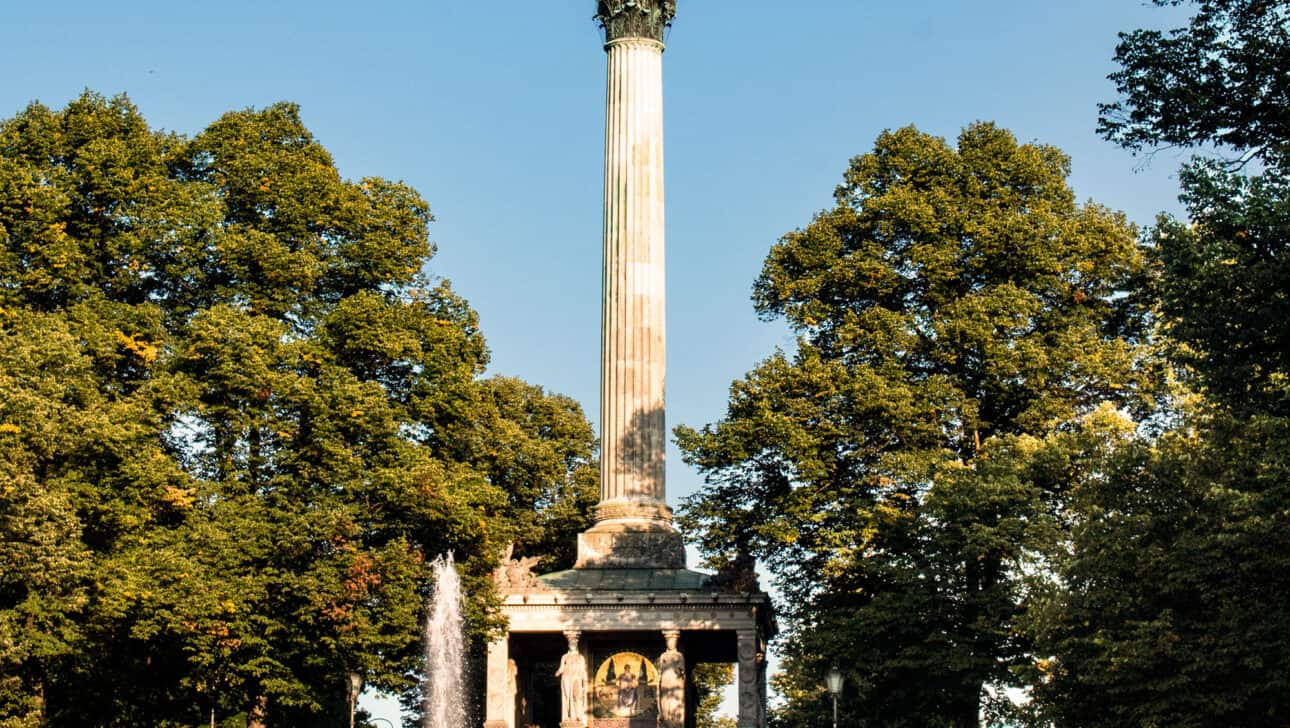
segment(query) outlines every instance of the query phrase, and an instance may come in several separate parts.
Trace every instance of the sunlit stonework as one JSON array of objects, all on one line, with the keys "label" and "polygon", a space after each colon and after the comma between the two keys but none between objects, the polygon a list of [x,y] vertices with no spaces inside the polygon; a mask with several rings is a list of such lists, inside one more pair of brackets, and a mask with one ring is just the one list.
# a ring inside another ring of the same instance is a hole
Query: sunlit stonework
[{"label": "sunlit stonework", "polygon": [[750,564],[740,562],[741,572],[711,576],[686,569],[683,539],[674,527],[665,489],[665,247],[662,60],[664,35],[677,12],[674,0],[601,0],[595,17],[604,29],[608,60],[606,98],[601,375],[601,490],[593,527],[579,536],[577,564],[571,570],[538,576],[531,573],[532,560],[507,559],[495,578],[510,630],[489,646],[486,728],[692,728],[694,692],[688,682],[697,663],[737,663],[739,728],[765,728],[765,650],[775,628],[767,596],[758,587]]}]

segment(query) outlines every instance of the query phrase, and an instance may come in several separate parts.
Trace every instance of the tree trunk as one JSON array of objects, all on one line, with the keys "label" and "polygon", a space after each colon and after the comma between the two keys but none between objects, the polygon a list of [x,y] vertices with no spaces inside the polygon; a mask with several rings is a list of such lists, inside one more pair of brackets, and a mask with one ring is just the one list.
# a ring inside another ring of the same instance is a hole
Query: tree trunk
[{"label": "tree trunk", "polygon": [[979,728],[979,705],[974,704],[970,708],[965,704],[960,710],[958,715],[955,718],[955,724],[956,728]]},{"label": "tree trunk", "polygon": [[33,688],[34,694],[35,714],[40,725],[45,725],[46,721],[46,708],[45,681],[43,677],[39,677],[34,682]]},{"label": "tree trunk", "polygon": [[249,714],[247,728],[267,728],[267,697],[262,695],[257,698]]}]

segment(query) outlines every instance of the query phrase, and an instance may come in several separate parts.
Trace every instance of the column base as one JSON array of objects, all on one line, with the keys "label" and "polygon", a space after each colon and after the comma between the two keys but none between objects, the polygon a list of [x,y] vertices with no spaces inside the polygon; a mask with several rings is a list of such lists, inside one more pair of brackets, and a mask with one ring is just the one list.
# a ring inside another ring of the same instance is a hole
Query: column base
[{"label": "column base", "polygon": [[508,728],[507,722],[503,720],[491,720],[487,721],[483,724],[484,728]]},{"label": "column base", "polygon": [[685,552],[683,537],[669,523],[654,521],[604,521],[578,536],[578,557],[574,569],[685,569]]},{"label": "column base", "polygon": [[584,728],[585,725],[583,721],[575,719],[567,719],[561,721],[560,728]]}]

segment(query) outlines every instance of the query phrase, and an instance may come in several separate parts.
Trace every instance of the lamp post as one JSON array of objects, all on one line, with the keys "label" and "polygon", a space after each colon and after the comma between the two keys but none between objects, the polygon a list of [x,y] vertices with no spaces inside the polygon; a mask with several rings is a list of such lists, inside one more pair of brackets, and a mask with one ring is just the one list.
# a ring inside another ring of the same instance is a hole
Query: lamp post
[{"label": "lamp post", "polygon": [[833,728],[837,728],[838,724],[838,698],[842,689],[844,678],[842,673],[837,666],[832,666],[829,671],[826,678],[828,690],[832,697],[833,703]]},{"label": "lamp post", "polygon": [[388,724],[392,728],[397,728],[389,719],[377,717],[373,717],[368,719],[370,723],[371,722],[377,722],[377,721]]},{"label": "lamp post", "polygon": [[350,719],[349,723],[350,728],[354,728],[355,724],[355,716],[357,701],[361,693],[363,682],[362,676],[357,672],[351,671],[348,675],[348,695]]}]

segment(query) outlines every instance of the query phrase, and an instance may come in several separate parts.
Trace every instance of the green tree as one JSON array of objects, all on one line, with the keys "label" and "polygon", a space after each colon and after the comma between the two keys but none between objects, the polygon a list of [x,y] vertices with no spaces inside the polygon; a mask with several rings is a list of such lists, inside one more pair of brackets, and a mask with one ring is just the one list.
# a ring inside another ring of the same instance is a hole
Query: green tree
[{"label": "green tree", "polygon": [[0,500],[0,725],[186,726],[231,720],[252,726],[344,725],[346,674],[358,670],[370,686],[415,700],[420,663],[418,638],[431,557],[452,551],[467,580],[473,627],[485,631],[492,597],[489,576],[504,545],[519,538],[538,555],[585,522],[588,490],[594,490],[594,438],[576,403],[514,380],[479,380],[488,358],[476,315],[447,282],[427,274],[429,208],[413,189],[381,179],[344,180],[291,104],[229,113],[192,139],[153,131],[127,99],[85,94],[60,112],[35,104],[0,126],[0,338],[0,464],[6,477]]},{"label": "green tree", "polygon": [[1290,554],[1290,475],[1285,468],[1290,447],[1290,376],[1285,325],[1290,277],[1290,195],[1285,102],[1290,74],[1290,42],[1284,3],[1199,1],[1190,24],[1166,35],[1140,30],[1126,35],[1118,53],[1120,102],[1104,107],[1102,129],[1110,138],[1134,150],[1180,144],[1223,156],[1197,157],[1179,175],[1190,222],[1162,217],[1151,234],[1153,313],[1182,382],[1197,393],[1172,415],[1173,432],[1125,444],[1104,461],[1073,502],[1074,527],[1068,551],[1052,559],[1058,579],[1036,641],[1050,668],[1036,693],[1042,716],[1061,725],[1134,725],[1155,726],[1282,725],[1288,718],[1290,612],[1284,602]]},{"label": "green tree", "polygon": [[[1111,76],[1123,98],[1102,106],[1100,129],[1107,138],[1135,151],[1174,145],[1219,152],[1222,156],[1198,157],[1184,167],[1180,180],[1190,223],[1163,218],[1154,233],[1153,244],[1160,268],[1157,294],[1166,334],[1179,345],[1174,353],[1198,385],[1236,410],[1290,414],[1284,373],[1290,369],[1290,343],[1282,324],[1290,310],[1285,292],[1290,281],[1288,254],[1290,167],[1290,11],[1286,4],[1246,0],[1203,0],[1186,3],[1197,9],[1188,26],[1165,33],[1143,30],[1122,34],[1116,57],[1122,68]],[[1155,0],[1158,5],[1183,5],[1182,0]]]},{"label": "green tree", "polygon": [[1290,81],[1285,72],[1290,66],[1290,9],[1283,3],[1260,0],[1152,0],[1156,6],[1191,6],[1196,10],[1187,27],[1164,32],[1143,29],[1121,34],[1115,60],[1122,67],[1110,76],[1122,98],[1100,107],[1099,132],[1131,150],[1148,150],[1166,145],[1180,147],[1214,147],[1236,153],[1240,159],[1276,158],[1286,162],[1290,135]]},{"label": "green tree", "polygon": [[696,694],[695,705],[695,728],[727,728],[727,724],[733,725],[733,719],[719,715],[724,696],[724,691],[734,683],[734,665],[729,663],[702,663],[694,666],[691,675],[691,680]]},{"label": "green tree", "polygon": [[777,352],[732,387],[727,417],[701,430],[677,429],[684,456],[706,474],[707,486],[685,504],[684,522],[718,564],[746,551],[764,559],[785,596],[788,639],[781,725],[822,725],[828,705],[817,685],[831,663],[848,673],[847,717],[874,725],[975,726],[991,685],[1014,684],[1013,669],[1031,660],[1017,625],[1030,550],[1052,536],[1054,494],[1022,475],[1031,440],[1058,432],[1107,402],[1132,406],[1144,398],[1152,377],[1135,337],[1140,324],[1121,296],[1143,268],[1133,229],[1121,215],[1094,204],[1078,205],[1066,182],[1069,160],[1054,147],[1018,143],[1009,132],[981,122],[963,130],[956,147],[909,127],[880,135],[872,152],[855,158],[836,192],[837,204],[773,247],[753,291],[757,310],[767,318],[783,316],[799,335],[796,353]]},{"label": "green tree", "polygon": [[508,377],[493,377],[481,381],[472,411],[479,414],[447,431],[444,440],[455,458],[476,464],[492,483],[507,493],[507,539],[515,545],[515,556],[540,556],[542,571],[555,571],[571,568],[576,558],[576,540],[569,536],[591,527],[590,511],[598,499],[598,466],[595,435],[580,406],[569,397],[545,392],[541,387]]},{"label": "green tree", "polygon": [[1215,420],[1148,439],[1126,432],[1087,440],[1074,457],[1084,466],[1072,469],[1071,526],[1064,553],[1050,562],[1059,578],[1037,588],[1032,617],[1040,663],[1034,692],[1039,723],[1062,726],[1146,726],[1283,725],[1287,715],[1287,612],[1281,596],[1290,585],[1290,543],[1284,516],[1290,473],[1284,453],[1290,430],[1282,419],[1219,424]]}]

